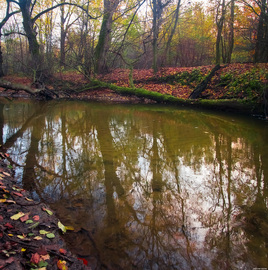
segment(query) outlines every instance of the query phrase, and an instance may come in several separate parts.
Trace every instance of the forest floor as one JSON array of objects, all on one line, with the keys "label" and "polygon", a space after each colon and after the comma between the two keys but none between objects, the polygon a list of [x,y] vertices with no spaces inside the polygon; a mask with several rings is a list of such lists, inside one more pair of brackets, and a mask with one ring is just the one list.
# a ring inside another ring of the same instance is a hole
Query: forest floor
[{"label": "forest floor", "polygon": [[[268,83],[268,64],[255,64],[250,63],[246,64],[231,64],[223,67],[219,70],[215,74],[200,98],[212,100],[227,99],[247,99],[258,98],[259,92],[260,84],[265,85]],[[147,90],[170,95],[183,99],[187,99],[191,93],[204,77],[209,74],[213,66],[203,66],[199,67],[173,68],[161,68],[157,74],[153,74],[152,69],[140,70],[133,70],[134,87],[138,88],[142,88]],[[60,93],[65,92],[63,96],[72,99],[95,100],[110,102],[123,102],[138,103],[143,101],[142,99],[134,96],[123,96],[110,89],[103,87],[82,90],[89,82],[81,73],[73,72],[65,72],[63,73],[57,73],[50,81],[47,87]],[[129,69],[116,69],[107,74],[98,76],[97,79],[114,84],[118,86],[129,87]],[[30,86],[32,81],[28,78],[11,75],[2,79],[15,83],[19,83]],[[22,91],[5,90],[0,88],[0,95],[12,97],[27,97],[30,95]]]},{"label": "forest floor", "polygon": [[[13,170],[8,167],[6,160],[8,156],[4,151],[0,153],[0,269],[14,270],[31,269],[38,269],[42,270],[57,269],[63,270],[72,269],[76,270],[83,269],[90,269],[85,260],[77,258],[67,250],[61,235],[67,229],[43,203],[32,201],[28,192],[17,186],[13,176]],[[255,65],[251,64],[233,64],[219,70],[212,79],[207,88],[202,94],[202,98],[215,100],[236,98],[241,99],[258,98],[258,87],[252,86],[248,92],[240,88],[231,90],[238,82],[246,87],[253,81],[258,85],[264,85],[266,91],[268,64]],[[196,68],[163,68],[155,76],[151,70],[133,70],[133,77],[135,87],[170,95],[183,99],[187,99],[200,80],[212,70],[213,66],[205,66]],[[69,99],[86,100],[95,100],[109,102],[130,103],[153,102],[133,96],[123,96],[105,87],[83,90],[84,86],[90,82],[81,74],[74,72],[58,73],[47,87],[55,91],[64,92]],[[129,71],[124,69],[118,69],[106,75],[100,76],[97,79],[125,87],[129,87]],[[26,92],[0,89],[0,95],[9,98],[27,98],[31,97]],[[30,86],[31,82],[30,78],[10,75],[3,78],[5,80]]]}]

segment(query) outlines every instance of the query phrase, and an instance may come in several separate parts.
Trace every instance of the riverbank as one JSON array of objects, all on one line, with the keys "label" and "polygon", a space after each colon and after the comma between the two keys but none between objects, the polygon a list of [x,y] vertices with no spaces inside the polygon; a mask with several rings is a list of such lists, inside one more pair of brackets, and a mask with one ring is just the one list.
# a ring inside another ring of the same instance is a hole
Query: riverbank
[{"label": "riverbank", "polygon": [[45,270],[56,269],[65,270],[69,269],[78,270],[86,270],[91,269],[83,259],[79,259],[68,250],[61,236],[65,232],[67,228],[59,221],[55,215],[45,204],[32,200],[28,191],[24,190],[18,186],[13,176],[13,170],[7,166],[7,154],[0,152],[0,222],[0,269],[11,270],[36,269]]},{"label": "riverbank", "polygon": [[[184,106],[190,106],[249,114],[258,114],[267,117],[268,113],[268,108],[267,104],[268,96],[268,64],[249,64],[231,64],[226,66],[222,66],[215,74],[204,90],[197,99],[189,99],[190,95],[194,90],[210,72],[213,66],[192,67],[182,68],[162,68],[157,74],[153,74],[153,70],[134,70],[132,74],[126,69],[116,69],[107,74],[98,76],[95,80],[88,80],[81,74],[74,72],[67,72],[55,74],[49,81],[46,88],[57,93],[57,98],[84,100],[95,100],[103,102],[122,103],[163,103]],[[19,97],[28,98],[32,96],[24,91],[17,91],[0,88],[0,95],[11,99]],[[4,80],[24,85],[31,86],[31,81],[25,77],[11,76],[5,76]]]}]

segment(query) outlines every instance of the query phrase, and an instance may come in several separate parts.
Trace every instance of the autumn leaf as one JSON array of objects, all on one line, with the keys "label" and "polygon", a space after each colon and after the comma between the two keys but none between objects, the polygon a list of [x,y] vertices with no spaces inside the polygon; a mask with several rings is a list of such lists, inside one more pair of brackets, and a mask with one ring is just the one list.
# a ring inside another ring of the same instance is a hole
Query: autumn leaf
[{"label": "autumn leaf", "polygon": [[22,240],[26,238],[24,235],[17,235],[17,238],[22,239]]},{"label": "autumn leaf", "polygon": [[29,224],[33,223],[33,220],[28,219],[28,220],[24,223]]},{"label": "autumn leaf", "polygon": [[34,221],[39,221],[40,219],[41,218],[37,215],[33,216],[33,218]]},{"label": "autumn leaf", "polygon": [[57,263],[57,267],[61,270],[68,270],[68,268],[66,264],[66,261],[62,261],[60,259]]},{"label": "autumn leaf", "polygon": [[72,226],[65,226],[66,230],[69,230],[74,231],[74,227]]},{"label": "autumn leaf", "polygon": [[20,221],[23,222],[27,221],[29,218],[29,214],[26,214],[20,218]]},{"label": "autumn leaf", "polygon": [[42,260],[41,260],[38,265],[38,270],[46,270],[46,266],[47,268],[48,263]]},{"label": "autumn leaf", "polygon": [[20,212],[10,217],[12,220],[17,220],[24,216],[25,214],[22,212]]},{"label": "autumn leaf", "polygon": [[14,228],[13,225],[9,224],[11,223],[5,223],[7,224],[3,225],[9,229],[13,229]]},{"label": "autumn leaf", "polygon": [[40,240],[44,239],[40,236],[37,236],[32,239],[36,240]]},{"label": "autumn leaf", "polygon": [[88,265],[88,261],[86,259],[82,258],[78,258],[79,261],[80,259],[83,263],[83,264],[87,266]]},{"label": "autumn leaf", "polygon": [[42,207],[42,210],[46,212],[47,212],[48,215],[53,215],[52,211],[46,208]]},{"label": "autumn leaf", "polygon": [[32,254],[32,256],[30,262],[36,265],[38,265],[38,264],[40,261],[40,255],[37,253],[36,253]]},{"label": "autumn leaf", "polygon": [[2,203],[6,203],[4,202],[8,203],[11,203],[16,204],[16,202],[12,200],[4,199],[0,199],[1,204]]},{"label": "autumn leaf", "polygon": [[28,227],[32,229],[35,228],[39,225],[39,222],[35,223],[32,225]]},{"label": "autumn leaf", "polygon": [[23,195],[22,194],[17,192],[13,192],[14,195],[21,197],[23,197]]},{"label": "autumn leaf", "polygon": [[55,235],[53,233],[49,233],[45,235],[47,236],[46,237],[50,239],[55,238]]},{"label": "autumn leaf", "polygon": [[58,224],[59,230],[60,228],[62,232],[65,233],[66,233],[66,227],[59,221],[58,220]]},{"label": "autumn leaf", "polygon": [[42,235],[48,234],[50,232],[43,230],[41,230],[38,232]]},{"label": "autumn leaf", "polygon": [[61,254],[66,255],[67,251],[65,249],[61,248],[60,247],[59,251]]},{"label": "autumn leaf", "polygon": [[14,191],[20,192],[24,190],[23,189],[15,187],[14,185],[12,188]]},{"label": "autumn leaf", "polygon": [[50,259],[50,255],[48,254],[44,255],[41,255],[41,259],[45,261]]}]

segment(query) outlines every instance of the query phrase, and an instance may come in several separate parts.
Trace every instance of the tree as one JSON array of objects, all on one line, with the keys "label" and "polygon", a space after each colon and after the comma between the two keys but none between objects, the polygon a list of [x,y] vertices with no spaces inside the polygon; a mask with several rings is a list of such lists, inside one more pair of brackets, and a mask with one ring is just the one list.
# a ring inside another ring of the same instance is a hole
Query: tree
[{"label": "tree", "polygon": [[[86,10],[81,6],[75,3],[68,2],[62,1],[61,3],[53,5],[51,7],[44,9],[36,14],[34,12],[34,8],[38,1],[26,0],[13,1],[9,1],[19,6],[22,15],[23,23],[23,28],[28,41],[29,48],[29,52],[31,57],[33,74],[34,74],[34,81],[38,81],[43,82],[44,78],[42,67],[42,63],[40,51],[40,45],[37,38],[37,30],[35,26],[36,22],[40,17],[49,12],[55,9],[64,5],[76,6],[86,12]],[[90,15],[88,16],[93,19]]]},{"label": "tree", "polygon": [[1,44],[2,29],[3,27],[12,16],[20,12],[19,10],[12,12],[10,12],[10,1],[7,1],[6,12],[5,16],[0,23],[0,77],[4,76],[3,64],[3,60]]},{"label": "tree", "polygon": [[[267,1],[265,0],[258,0],[260,1],[255,1],[258,5],[259,9],[260,7],[259,22],[257,32],[257,37],[255,50],[255,54],[254,58],[255,62],[268,62],[268,14]],[[255,8],[254,11],[256,11]]]},{"label": "tree", "polygon": [[225,19],[226,9],[225,0],[221,0],[217,2],[216,13],[216,23],[217,29],[216,48],[216,64],[220,64],[221,54],[220,46],[222,41],[222,33]]},{"label": "tree", "polygon": [[186,8],[182,9],[181,14],[179,18],[179,22],[173,41],[172,57],[173,65],[178,66],[191,66],[210,65],[215,57],[215,53],[214,46],[215,42],[214,27],[215,26],[214,15],[212,12],[206,11],[202,4],[196,3],[191,5]]},{"label": "tree", "polygon": [[175,33],[178,23],[180,10],[181,4],[181,0],[177,0],[177,5],[172,18],[174,20],[172,28],[166,44],[165,55],[168,64],[169,63],[171,62],[171,43]]},{"label": "tree", "polygon": [[255,14],[258,18],[258,25],[256,31],[256,35],[255,39],[256,39],[255,45],[254,62],[268,62],[268,11],[267,0],[253,0],[255,1],[249,0],[242,0],[241,2]]},{"label": "tree", "polygon": [[232,54],[234,46],[234,27],[235,9],[235,0],[231,0],[230,13],[230,17],[228,25],[229,27],[229,32],[227,38],[228,44],[226,54],[226,61],[227,63],[231,63]]},{"label": "tree", "polygon": [[151,6],[152,6],[153,19],[152,32],[153,37],[152,40],[153,56],[153,60],[152,67],[155,74],[158,70],[158,62],[157,64],[158,58],[158,41],[160,29],[160,27],[162,23],[162,15],[164,10],[168,5],[171,1],[171,0],[161,0],[152,0]]},{"label": "tree", "polygon": [[95,71],[96,73],[107,72],[108,68],[106,60],[107,54],[111,44],[111,34],[112,30],[113,16],[119,4],[119,0],[104,0],[104,4],[103,17],[100,31],[99,35],[98,42],[95,49]]}]

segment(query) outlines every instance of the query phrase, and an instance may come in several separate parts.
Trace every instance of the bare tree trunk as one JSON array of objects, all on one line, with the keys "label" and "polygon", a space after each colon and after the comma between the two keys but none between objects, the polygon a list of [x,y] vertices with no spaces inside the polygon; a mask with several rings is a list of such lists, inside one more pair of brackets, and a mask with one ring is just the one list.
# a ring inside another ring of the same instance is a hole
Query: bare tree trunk
[{"label": "bare tree trunk", "polygon": [[40,46],[37,40],[37,34],[34,28],[34,23],[32,19],[31,18],[31,0],[20,0],[19,3],[23,19],[23,26],[28,40],[29,46],[29,50],[31,55],[33,74],[34,72],[34,81],[42,81],[41,75],[41,69],[42,71],[41,65],[42,63],[40,57]]},{"label": "bare tree trunk", "polygon": [[261,0],[259,5],[261,10],[259,18],[259,22],[257,32],[257,38],[255,51],[254,60],[256,62],[267,62],[268,60],[268,15],[266,11],[267,9],[267,4],[266,0]]},{"label": "bare tree trunk", "polygon": [[235,0],[231,0],[230,20],[229,25],[229,33],[228,40],[227,57],[226,55],[227,59],[226,60],[229,65],[231,62],[232,55],[234,44],[234,16],[235,4]]},{"label": "bare tree trunk", "polygon": [[[216,18],[217,30],[216,47],[216,64],[220,64],[221,53],[220,52],[220,46],[222,38],[222,34],[223,26],[225,18],[225,0],[222,0],[222,3],[220,3],[220,6],[217,7],[217,20]],[[219,11],[220,7],[221,6],[221,11]],[[218,16],[220,16],[219,20],[218,17]]]},{"label": "bare tree trunk", "polygon": [[[65,23],[66,20],[65,15],[65,9],[64,5],[60,7],[61,13],[61,28],[60,45],[60,66],[64,66],[65,64],[65,60],[66,56],[65,51],[65,42],[66,38]],[[64,3],[65,1],[66,0],[61,0],[61,3]]]},{"label": "bare tree trunk", "polygon": [[158,55],[158,39],[160,22],[159,21],[161,17],[161,13],[162,13],[160,4],[161,2],[161,0],[153,0],[153,39],[152,43],[153,51],[153,61],[152,66],[154,73],[157,73],[158,69],[158,63],[157,65]]},{"label": "bare tree trunk", "polygon": [[3,63],[2,49],[1,46],[1,32],[0,35],[0,78],[4,76]]},{"label": "bare tree trunk", "polygon": [[97,73],[106,72],[108,68],[107,63],[107,54],[109,50],[111,41],[111,31],[113,19],[113,15],[119,3],[119,0],[112,1],[110,0],[104,0],[104,13],[101,28],[97,45],[95,49],[95,72]]},{"label": "bare tree trunk", "polygon": [[15,11],[11,13],[10,12],[10,3],[11,2],[7,1],[6,13],[4,18],[3,19],[0,23],[0,77],[3,77],[4,76],[3,63],[3,59],[1,43],[2,29],[3,27],[9,19],[9,18],[17,13],[21,12],[19,11]]},{"label": "bare tree trunk", "polygon": [[176,10],[174,15],[175,21],[168,39],[166,46],[165,54],[167,63],[170,64],[171,60],[171,54],[170,56],[171,48],[171,43],[178,23],[180,8],[181,0],[176,0],[178,1],[177,4]]}]

